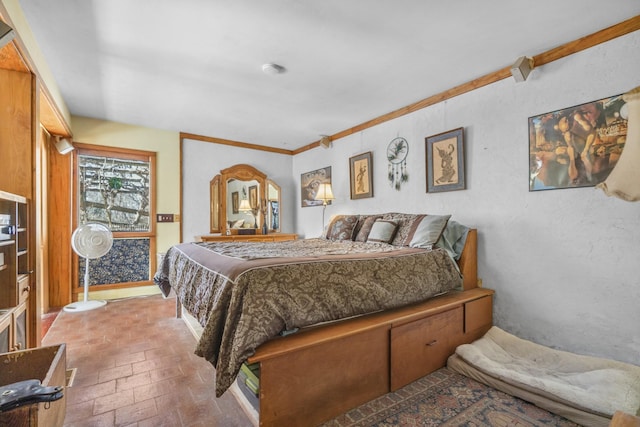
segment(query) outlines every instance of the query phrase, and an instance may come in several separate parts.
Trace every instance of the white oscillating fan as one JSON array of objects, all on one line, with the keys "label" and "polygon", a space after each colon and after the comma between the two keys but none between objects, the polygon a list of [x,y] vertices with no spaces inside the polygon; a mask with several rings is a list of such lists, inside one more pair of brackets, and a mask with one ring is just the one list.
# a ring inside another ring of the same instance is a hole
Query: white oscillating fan
[{"label": "white oscillating fan", "polygon": [[88,223],[77,228],[72,235],[72,248],[77,254],[85,259],[84,292],[84,301],[80,301],[69,304],[64,307],[64,311],[71,312],[87,311],[106,305],[106,301],[98,300],[88,300],[89,278],[89,260],[99,258],[107,254],[111,248],[113,243],[113,237],[111,232],[106,226],[96,223]]}]

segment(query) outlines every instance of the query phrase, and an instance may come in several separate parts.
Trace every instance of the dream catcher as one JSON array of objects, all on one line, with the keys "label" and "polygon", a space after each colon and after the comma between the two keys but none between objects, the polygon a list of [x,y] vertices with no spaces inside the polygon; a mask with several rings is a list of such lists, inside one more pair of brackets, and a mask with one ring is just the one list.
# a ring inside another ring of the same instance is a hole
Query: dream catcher
[{"label": "dream catcher", "polygon": [[387,149],[387,157],[389,162],[388,169],[388,178],[392,187],[399,191],[400,189],[401,183],[408,181],[408,174],[406,168],[406,159],[409,149],[407,140],[401,137],[397,137],[390,142]]}]

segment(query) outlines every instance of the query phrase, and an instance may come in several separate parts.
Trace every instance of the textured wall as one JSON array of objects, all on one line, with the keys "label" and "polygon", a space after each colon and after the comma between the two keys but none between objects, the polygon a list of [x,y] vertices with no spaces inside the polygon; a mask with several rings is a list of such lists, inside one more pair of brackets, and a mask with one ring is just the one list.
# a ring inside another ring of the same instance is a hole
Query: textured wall
[{"label": "textured wall", "polygon": [[[638,307],[640,300],[640,205],[609,198],[594,187],[528,192],[528,117],[625,92],[640,85],[640,31],[533,70],[526,82],[517,84],[510,78],[334,142],[333,149],[318,148],[295,156],[292,177],[298,183],[300,173],[332,165],[333,189],[337,199],[327,209],[327,215],[346,213],[372,213],[388,211],[451,213],[454,219],[479,229],[479,273],[486,286],[496,290],[495,323],[510,332],[552,347],[640,364],[640,311]],[[425,137],[459,127],[465,128],[467,190],[426,195],[425,172]],[[351,201],[349,193],[349,157],[373,150],[374,176],[374,198]],[[387,182],[386,146],[396,136],[404,136],[410,143],[408,162],[409,181],[398,193]],[[320,234],[322,207],[300,208],[300,195],[296,192],[297,221],[296,231],[309,237]]]},{"label": "textured wall", "polygon": [[288,155],[273,153],[193,140],[185,140],[183,146],[183,241],[194,241],[196,235],[209,234],[210,215],[209,196],[210,180],[223,169],[227,168],[236,164],[249,164],[266,174],[268,179],[272,180],[282,187],[282,211],[281,220],[282,232],[290,233],[294,231],[295,211],[293,207],[295,202],[294,195],[296,191],[291,175],[292,157]]}]

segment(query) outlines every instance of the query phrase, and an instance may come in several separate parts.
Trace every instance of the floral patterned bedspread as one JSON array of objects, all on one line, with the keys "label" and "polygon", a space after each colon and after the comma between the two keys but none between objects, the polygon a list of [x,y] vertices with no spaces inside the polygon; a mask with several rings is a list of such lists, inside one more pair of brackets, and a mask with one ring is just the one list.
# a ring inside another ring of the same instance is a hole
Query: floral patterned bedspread
[{"label": "floral patterned bedspread", "polygon": [[243,362],[254,353],[257,347],[282,332],[319,323],[398,307],[427,299],[435,295],[461,288],[462,279],[454,263],[445,251],[418,249],[381,244],[319,239],[304,239],[292,241],[261,243],[233,242],[188,243],[174,246],[168,250],[154,279],[166,296],[172,288],[186,310],[194,316],[204,328],[195,352],[216,366],[216,396],[221,396],[233,382]]}]

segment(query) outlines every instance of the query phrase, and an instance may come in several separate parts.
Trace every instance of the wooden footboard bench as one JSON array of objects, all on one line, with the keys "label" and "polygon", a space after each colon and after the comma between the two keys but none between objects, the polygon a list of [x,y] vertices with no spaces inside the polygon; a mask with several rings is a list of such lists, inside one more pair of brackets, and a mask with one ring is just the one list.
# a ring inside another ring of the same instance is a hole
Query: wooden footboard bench
[{"label": "wooden footboard bench", "polygon": [[259,422],[261,426],[301,426],[316,425],[370,400],[401,387],[445,365],[448,357],[458,345],[471,342],[481,337],[492,326],[492,290],[477,288],[435,298],[426,302],[391,311],[364,316],[356,319],[313,328],[290,336],[274,339],[260,346],[248,362],[260,364],[260,409]]}]

